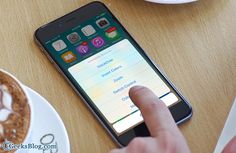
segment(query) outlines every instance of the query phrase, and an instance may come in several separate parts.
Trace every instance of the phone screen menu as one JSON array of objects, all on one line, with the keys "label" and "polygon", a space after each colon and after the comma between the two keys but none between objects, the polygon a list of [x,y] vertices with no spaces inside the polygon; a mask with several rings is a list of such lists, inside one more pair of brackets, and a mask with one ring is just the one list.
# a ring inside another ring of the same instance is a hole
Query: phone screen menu
[{"label": "phone screen menu", "polygon": [[50,51],[54,56],[61,67],[66,70],[88,96],[99,111],[109,124],[115,131],[119,135],[131,128],[143,122],[142,116],[138,108],[133,103],[128,96],[128,92],[130,88],[136,85],[141,85],[149,88],[168,106],[172,105],[180,100],[173,91],[161,78],[140,53],[135,45],[129,37],[108,14],[104,13],[92,19],[83,25],[80,25],[58,36],[53,38],[46,43]]}]

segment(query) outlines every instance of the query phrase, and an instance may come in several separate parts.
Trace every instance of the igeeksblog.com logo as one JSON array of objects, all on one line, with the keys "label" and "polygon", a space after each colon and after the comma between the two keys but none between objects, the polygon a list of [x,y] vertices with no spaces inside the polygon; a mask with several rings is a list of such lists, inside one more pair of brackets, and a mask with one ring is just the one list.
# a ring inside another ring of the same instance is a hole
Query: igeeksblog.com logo
[{"label": "igeeksblog.com logo", "polygon": [[0,143],[0,148],[5,151],[18,150],[24,149],[37,150],[41,150],[45,153],[45,151],[47,152],[54,153],[58,153],[59,149],[56,141],[55,140],[55,136],[53,134],[49,133],[42,136],[40,140],[40,144],[33,143],[23,144],[15,144],[10,141],[4,141],[1,145]]},{"label": "igeeksblog.com logo", "polygon": [[23,149],[27,149],[32,150],[30,149],[43,150],[58,150],[58,148],[57,144],[49,145],[36,144],[32,143],[26,144],[15,144],[9,141],[6,141],[2,143],[0,147],[5,151],[18,150]]}]

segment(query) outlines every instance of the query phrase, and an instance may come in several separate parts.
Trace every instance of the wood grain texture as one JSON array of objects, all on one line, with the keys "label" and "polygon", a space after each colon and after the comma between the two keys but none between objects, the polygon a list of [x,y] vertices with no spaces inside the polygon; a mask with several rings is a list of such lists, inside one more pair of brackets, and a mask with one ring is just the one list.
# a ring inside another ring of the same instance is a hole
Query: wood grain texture
[{"label": "wood grain texture", "polygon": [[[181,130],[184,134],[193,153],[212,153],[236,93],[236,0],[201,0],[195,3],[183,5],[161,5],[148,3],[141,0],[102,0],[120,20],[131,34],[153,59],[165,71],[167,75],[192,104],[194,112],[192,120],[180,126]],[[33,33],[38,27],[71,11],[89,2],[89,0],[0,0],[0,67],[12,73],[24,83],[37,91],[45,97],[55,108],[61,116],[69,133],[72,153],[105,153],[116,146],[100,125],[68,84],[36,46],[33,40]]]}]

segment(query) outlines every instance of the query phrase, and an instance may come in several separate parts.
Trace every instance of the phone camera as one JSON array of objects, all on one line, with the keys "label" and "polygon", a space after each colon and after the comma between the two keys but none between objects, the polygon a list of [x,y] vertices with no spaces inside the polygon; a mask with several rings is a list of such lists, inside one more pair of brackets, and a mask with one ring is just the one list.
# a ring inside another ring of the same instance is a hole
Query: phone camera
[{"label": "phone camera", "polygon": [[100,26],[102,27],[108,24],[106,20],[101,20],[99,23]]},{"label": "phone camera", "polygon": [[105,18],[102,18],[98,20],[97,19],[96,23],[100,28],[104,28],[108,26],[109,25],[109,21]]}]

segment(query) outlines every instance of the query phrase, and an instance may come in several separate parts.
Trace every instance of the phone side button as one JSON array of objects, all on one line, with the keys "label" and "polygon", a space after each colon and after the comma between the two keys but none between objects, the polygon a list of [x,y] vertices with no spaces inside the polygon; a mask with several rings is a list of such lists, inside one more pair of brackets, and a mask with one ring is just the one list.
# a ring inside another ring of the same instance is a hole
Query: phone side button
[{"label": "phone side button", "polygon": [[51,63],[55,63],[54,62],[53,60],[47,52],[46,50],[45,52],[45,49],[41,47],[40,48],[44,54],[45,54]]},{"label": "phone side button", "polygon": [[54,67],[56,68],[59,73],[63,74],[63,73],[57,64],[53,62]]},{"label": "phone side button", "polygon": [[47,57],[51,63],[55,63],[54,62],[51,57],[47,54],[46,55]]}]

